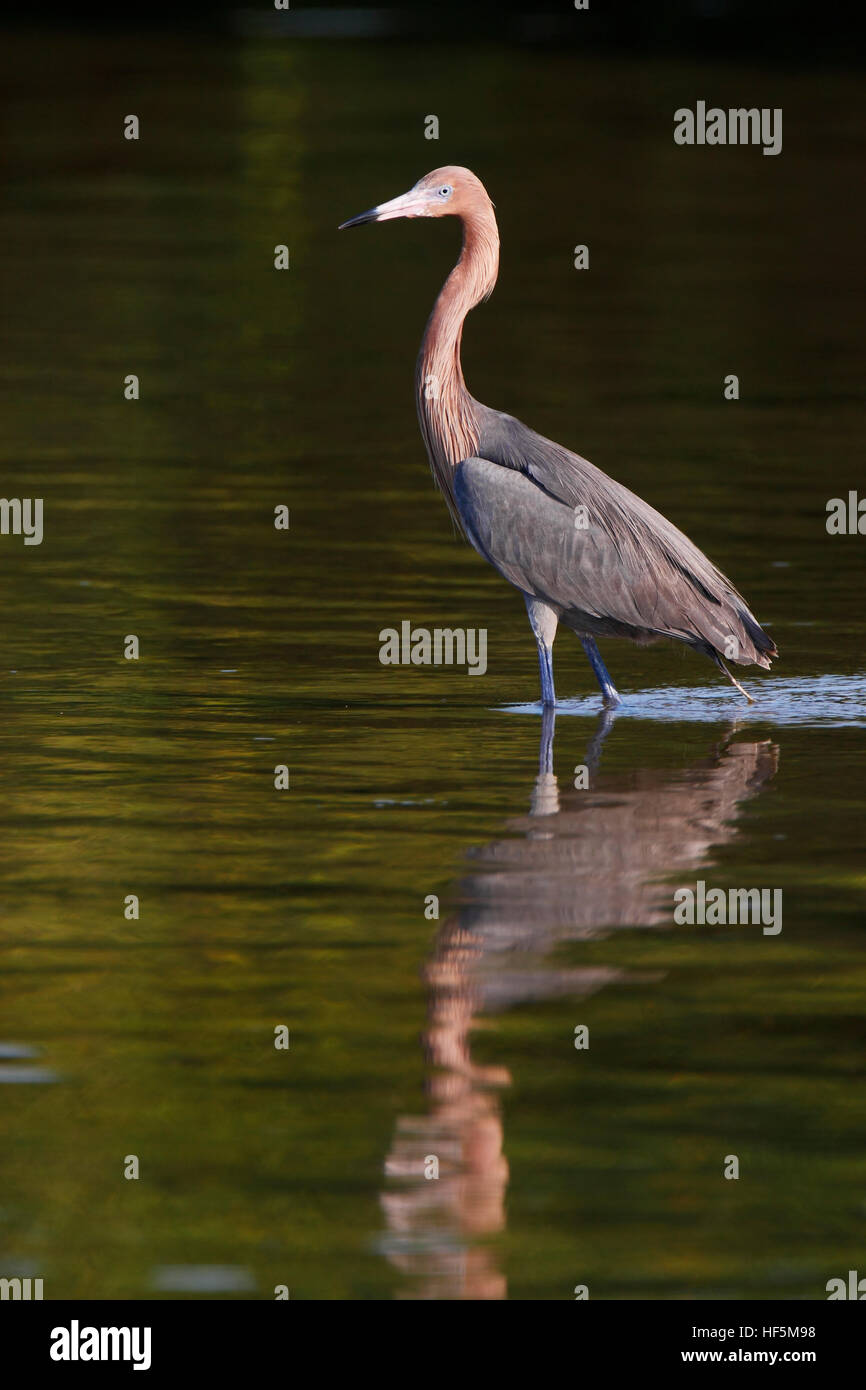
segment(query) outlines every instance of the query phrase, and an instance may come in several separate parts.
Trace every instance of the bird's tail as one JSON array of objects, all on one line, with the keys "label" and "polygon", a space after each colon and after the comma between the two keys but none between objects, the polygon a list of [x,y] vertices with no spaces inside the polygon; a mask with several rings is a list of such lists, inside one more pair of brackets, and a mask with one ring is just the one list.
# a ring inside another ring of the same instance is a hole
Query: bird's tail
[{"label": "bird's tail", "polygon": [[778,656],[778,651],[775,643],[760,626],[749,610],[744,607],[738,612],[743,628],[753,648],[753,655],[744,654],[737,659],[746,663],[753,662],[765,668],[769,668],[772,660]]}]

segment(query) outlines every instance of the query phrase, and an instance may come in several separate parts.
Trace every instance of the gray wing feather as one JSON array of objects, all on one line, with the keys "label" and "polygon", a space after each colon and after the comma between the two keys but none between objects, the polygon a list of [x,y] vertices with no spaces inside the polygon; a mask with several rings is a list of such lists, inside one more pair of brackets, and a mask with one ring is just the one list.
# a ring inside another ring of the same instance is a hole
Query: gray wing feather
[{"label": "gray wing feather", "polygon": [[[643,501],[589,463],[507,417],[488,411],[477,457],[462,461],[455,473],[455,497],[467,535],[477,550],[518,589],[558,607],[568,625],[595,635],[621,635],[643,640],[661,636],[674,637],[708,653],[725,653],[731,635],[736,636],[740,651],[732,659],[768,666],[775,649],[729,581],[676,527]],[[575,526],[576,507],[586,508],[586,529]]]}]

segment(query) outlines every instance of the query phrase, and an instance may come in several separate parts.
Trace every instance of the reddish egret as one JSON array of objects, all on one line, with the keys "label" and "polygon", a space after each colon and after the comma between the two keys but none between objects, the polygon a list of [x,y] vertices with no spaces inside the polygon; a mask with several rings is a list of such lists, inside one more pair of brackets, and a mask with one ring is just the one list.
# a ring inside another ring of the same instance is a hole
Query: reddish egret
[{"label": "reddish egret", "polygon": [[455,520],[475,549],[523,595],[538,649],[543,705],[555,706],[552,645],[559,621],[576,632],[601,687],[604,705],[615,706],[620,700],[595,644],[598,636],[625,637],[642,644],[667,636],[707,655],[748,699],[752,699],[727,668],[723,658],[768,668],[777,650],[730,582],[684,534],[652,507],[583,458],[532,431],[516,419],[477,402],[465,388],[460,356],[463,321],[470,310],[493,292],[498,272],[499,236],[492,203],[481,181],[466,167],[448,166],[430,172],[406,193],[345,222],[342,228],[399,218],[458,216],[464,229],[461,255],[438,296],[425,331],[416,368],[417,411],[433,474]]}]

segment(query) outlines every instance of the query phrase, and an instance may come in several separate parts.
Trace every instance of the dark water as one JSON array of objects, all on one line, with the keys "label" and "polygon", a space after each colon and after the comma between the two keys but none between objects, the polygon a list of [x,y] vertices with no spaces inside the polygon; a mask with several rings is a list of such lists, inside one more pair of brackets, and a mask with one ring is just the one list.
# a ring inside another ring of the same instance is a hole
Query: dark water
[{"label": "dark water", "polygon": [[[579,1283],[595,1298],[813,1298],[865,1258],[864,537],[827,536],[825,502],[862,485],[863,130],[857,77],[602,61],[532,49],[58,38],[50,43],[17,35],[3,44],[3,492],[45,499],[43,545],[0,538],[4,590],[2,800],[0,1273],[43,1276],[46,1297],[268,1297],[283,1283],[295,1298],[570,1298]],[[396,224],[337,235],[336,224],[449,160],[474,166],[496,199],[503,245],[501,286],[467,326],[464,361],[473,393],[582,452],[672,516],[742,587],[783,653],[774,675],[745,672],[752,708],[685,649],[604,647],[627,708],[606,730],[582,652],[566,632],[557,645],[558,692],[568,697],[540,774],[536,657],[519,598],[454,537],[418,439],[410,383],[428,307],[456,251],[453,224]],[[699,100],[784,108],[784,153],[676,148],[672,110]],[[489,671],[380,666],[378,631],[402,623],[488,629]],[[783,890],[784,927],[674,925],[673,889],[696,884]],[[590,272],[572,269],[574,244],[590,245]],[[141,118],[139,143],[121,138],[127,112]],[[291,270],[273,270],[275,244],[290,246]],[[722,399],[726,374],[740,375],[740,401]],[[141,400],[123,400],[126,374],[140,375]],[[429,112],[442,122],[438,144],[422,138]],[[276,505],[291,507],[290,531],[273,529]],[[290,767],[290,790],[274,790],[275,765]],[[127,634],[140,637],[140,660],[123,659]],[[740,1180],[724,1180],[726,1155],[739,1156]],[[139,1157],[139,1181],[123,1179],[127,1155]]]}]

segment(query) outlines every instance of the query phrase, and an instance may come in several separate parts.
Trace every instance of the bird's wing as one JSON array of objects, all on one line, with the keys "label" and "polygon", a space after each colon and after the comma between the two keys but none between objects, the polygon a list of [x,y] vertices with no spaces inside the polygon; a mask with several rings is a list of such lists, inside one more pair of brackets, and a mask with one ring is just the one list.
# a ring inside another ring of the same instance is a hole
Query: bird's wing
[{"label": "bird's wing", "polygon": [[463,524],[473,545],[501,574],[522,591],[564,609],[580,611],[596,618],[611,617],[631,626],[644,628],[647,622],[623,580],[623,570],[611,541],[596,524],[577,530],[574,511],[539,486],[532,478],[479,457],[462,461],[455,474],[455,494]]},{"label": "bird's wing", "polygon": [[[553,604],[579,622],[581,614],[593,619],[586,630],[633,636],[650,635],[675,637],[710,653],[718,651],[744,663],[769,664],[766,654],[775,648],[726,578],[681,532],[647,504],[588,463],[515,422],[512,436],[482,435],[478,451],[486,456],[464,460],[455,471],[455,495],[463,524],[474,547],[518,589]],[[485,455],[495,450],[512,461],[504,464]],[[730,637],[737,638],[737,651],[731,649]]]}]

